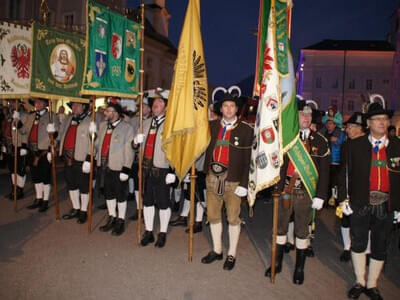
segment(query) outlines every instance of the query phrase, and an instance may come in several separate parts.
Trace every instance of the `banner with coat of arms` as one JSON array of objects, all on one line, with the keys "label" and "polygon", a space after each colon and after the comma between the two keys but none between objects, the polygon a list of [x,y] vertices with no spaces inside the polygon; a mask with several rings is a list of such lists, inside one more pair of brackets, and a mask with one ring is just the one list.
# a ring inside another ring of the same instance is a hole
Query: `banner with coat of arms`
[{"label": "banner with coat of arms", "polygon": [[80,91],[83,75],[83,71],[85,47],[85,41],[83,36],[76,34],[54,29],[34,22],[33,27],[33,39],[31,89],[31,97],[40,97],[48,99],[72,99],[81,100]]},{"label": "banner with coat of arms", "polygon": [[117,96],[127,98],[136,98],[139,91],[140,49],[140,33],[141,25],[107,8],[92,1],[88,1],[87,14],[87,46],[85,66],[85,76],[82,87],[82,94],[91,95]]},{"label": "banner with coat of arms", "polygon": [[32,45],[31,38],[32,35],[31,28],[25,26],[4,22],[6,23],[0,22],[0,98],[24,98],[29,96],[29,85],[31,66],[31,49]]}]

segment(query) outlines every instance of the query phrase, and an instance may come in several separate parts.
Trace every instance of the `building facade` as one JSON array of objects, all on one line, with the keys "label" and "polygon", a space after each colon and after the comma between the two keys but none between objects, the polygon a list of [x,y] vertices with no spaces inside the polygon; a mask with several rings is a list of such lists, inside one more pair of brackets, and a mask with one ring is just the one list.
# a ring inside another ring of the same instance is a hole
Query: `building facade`
[{"label": "building facade", "polygon": [[318,102],[320,110],[327,110],[328,106],[335,105],[345,115],[350,115],[355,111],[360,111],[363,103],[368,100],[369,94],[379,94],[383,96],[389,108],[396,109],[398,105],[392,99],[392,82],[393,62],[395,50],[389,42],[383,41],[353,41],[323,40],[322,42],[312,45],[301,50],[297,73],[298,85],[298,93],[306,99],[312,99]]}]

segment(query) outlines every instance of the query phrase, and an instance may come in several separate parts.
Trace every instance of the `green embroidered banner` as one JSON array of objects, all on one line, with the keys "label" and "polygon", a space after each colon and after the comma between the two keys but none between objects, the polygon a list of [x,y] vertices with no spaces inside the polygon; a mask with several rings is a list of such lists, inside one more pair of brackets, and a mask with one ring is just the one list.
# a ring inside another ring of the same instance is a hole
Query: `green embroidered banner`
[{"label": "green embroidered banner", "polygon": [[277,64],[278,70],[281,76],[285,76],[288,75],[288,39],[287,16],[287,5],[286,0],[276,0],[276,42]]},{"label": "green embroidered banner", "polygon": [[85,65],[85,76],[82,88],[82,94],[92,95],[117,96],[127,98],[136,98],[139,91],[140,49],[140,31],[141,25],[107,8],[92,1],[88,1],[87,14],[87,47]]},{"label": "green embroidered banner", "polygon": [[315,197],[317,184],[318,180],[318,172],[314,164],[310,155],[300,140],[297,140],[295,144],[289,149],[288,153],[290,160],[294,163],[295,167],[298,172],[305,187],[311,199]]},{"label": "green embroidered banner", "polygon": [[85,38],[79,34],[66,32],[41,25],[42,24],[34,23],[32,33],[32,66],[30,88],[30,95],[33,97],[40,97],[48,99],[77,99],[82,100],[80,93],[83,75],[83,69],[85,49]]}]

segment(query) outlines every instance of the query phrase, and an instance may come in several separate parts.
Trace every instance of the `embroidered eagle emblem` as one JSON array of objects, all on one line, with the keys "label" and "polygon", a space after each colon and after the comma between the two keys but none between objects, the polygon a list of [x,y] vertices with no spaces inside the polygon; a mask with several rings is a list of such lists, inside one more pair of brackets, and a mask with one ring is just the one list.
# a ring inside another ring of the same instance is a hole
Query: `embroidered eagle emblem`
[{"label": "embroidered eagle emblem", "polygon": [[12,47],[11,54],[11,59],[12,65],[16,72],[18,78],[22,78],[27,79],[29,78],[30,67],[31,49],[25,44],[18,43],[18,44]]}]

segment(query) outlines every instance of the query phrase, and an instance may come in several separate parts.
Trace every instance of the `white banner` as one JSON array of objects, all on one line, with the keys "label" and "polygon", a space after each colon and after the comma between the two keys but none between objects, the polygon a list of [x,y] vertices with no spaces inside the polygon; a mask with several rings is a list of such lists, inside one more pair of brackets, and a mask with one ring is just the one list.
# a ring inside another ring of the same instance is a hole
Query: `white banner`
[{"label": "white banner", "polygon": [[0,98],[19,98],[28,97],[29,91],[31,64],[31,48],[32,44],[31,37],[31,28],[29,27],[19,25],[5,22],[6,23],[0,22]]}]

